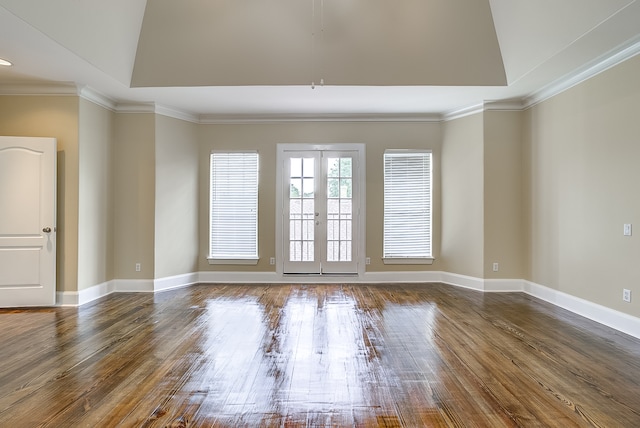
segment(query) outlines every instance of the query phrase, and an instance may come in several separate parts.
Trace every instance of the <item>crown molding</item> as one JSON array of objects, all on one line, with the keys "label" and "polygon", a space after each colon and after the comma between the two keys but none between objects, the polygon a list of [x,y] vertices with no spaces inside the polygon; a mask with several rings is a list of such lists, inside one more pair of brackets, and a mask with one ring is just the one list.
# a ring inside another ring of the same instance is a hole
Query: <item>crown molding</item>
[{"label": "crown molding", "polygon": [[421,123],[438,122],[442,122],[442,115],[434,113],[416,114],[358,114],[347,113],[343,114],[283,114],[261,115],[199,115],[199,124],[251,124],[289,122],[416,122]]},{"label": "crown molding", "polygon": [[194,123],[199,124],[200,120],[199,116],[171,107],[162,105],[156,104],[155,109],[156,114],[172,118]]},{"label": "crown molding", "polygon": [[81,88],[78,92],[80,97],[86,100],[104,108],[111,111],[116,111],[117,103],[111,98],[97,91],[90,87],[86,86]]},{"label": "crown molding", "polygon": [[484,112],[484,103],[480,103],[460,108],[460,109],[453,110],[446,113],[442,116],[442,120],[446,122],[462,118],[476,114]]},{"label": "crown molding", "polygon": [[525,109],[532,107],[590,79],[591,78],[632,58],[640,53],[640,36],[638,36],[631,41],[617,48],[604,55],[595,61],[570,73],[535,92],[523,98],[523,105]]},{"label": "crown molding", "polygon": [[484,101],[484,111],[520,111],[525,109],[524,104],[522,99],[518,98],[519,99],[513,99],[494,101]]},{"label": "crown molding", "polygon": [[523,99],[507,99],[509,100],[486,101],[446,113],[443,117],[443,121],[445,122],[462,118],[476,114],[491,111],[519,111],[524,110]]},{"label": "crown molding", "polygon": [[198,124],[248,124],[302,122],[388,122],[411,123],[430,123],[445,122],[488,111],[516,111],[528,109],[640,54],[640,35],[627,43],[613,50],[587,65],[572,72],[538,90],[517,99],[484,101],[442,113],[408,113],[400,114],[394,113],[356,114],[352,113],[338,114],[266,114],[262,115],[240,114],[227,115],[221,114],[211,114],[197,115],[168,106],[151,103],[120,103],[88,86],[80,86],[71,82],[21,82],[0,84],[0,95],[15,96],[77,96],[117,113],[149,113],[161,115]]},{"label": "crown molding", "polygon": [[149,113],[155,114],[156,110],[154,103],[117,103],[115,111],[117,113],[140,114]]},{"label": "crown molding", "polygon": [[199,123],[197,116],[191,114],[174,108],[153,103],[121,103],[117,104],[115,112],[119,113],[140,114],[148,113],[160,115],[190,122]]}]

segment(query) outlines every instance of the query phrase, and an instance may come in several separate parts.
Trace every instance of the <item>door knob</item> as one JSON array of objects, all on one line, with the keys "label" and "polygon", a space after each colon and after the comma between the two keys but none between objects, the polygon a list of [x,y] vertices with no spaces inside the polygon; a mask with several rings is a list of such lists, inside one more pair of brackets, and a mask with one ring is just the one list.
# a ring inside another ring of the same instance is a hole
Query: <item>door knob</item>
[{"label": "door knob", "polygon": [[49,233],[51,232],[51,228],[50,227],[46,227],[41,230],[45,233]]}]

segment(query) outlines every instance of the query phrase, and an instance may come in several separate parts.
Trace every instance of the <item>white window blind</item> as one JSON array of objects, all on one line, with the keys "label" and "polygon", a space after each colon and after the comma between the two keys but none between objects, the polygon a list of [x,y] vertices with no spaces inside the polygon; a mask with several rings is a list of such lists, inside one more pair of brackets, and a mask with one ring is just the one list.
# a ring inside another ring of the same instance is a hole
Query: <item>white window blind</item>
[{"label": "white window blind", "polygon": [[210,245],[210,259],[258,259],[257,238],[258,204],[258,152],[212,152],[211,157],[211,168]]},{"label": "white window blind", "polygon": [[383,258],[428,258],[432,257],[431,246],[431,153],[426,151],[393,151],[389,150],[384,153],[384,215]]}]

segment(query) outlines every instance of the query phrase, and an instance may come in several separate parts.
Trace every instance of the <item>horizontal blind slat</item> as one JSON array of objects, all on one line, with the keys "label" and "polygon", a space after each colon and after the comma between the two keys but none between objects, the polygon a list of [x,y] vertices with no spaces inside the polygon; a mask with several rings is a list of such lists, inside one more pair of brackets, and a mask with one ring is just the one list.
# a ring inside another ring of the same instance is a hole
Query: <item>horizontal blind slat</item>
[{"label": "horizontal blind slat", "polygon": [[384,257],[431,257],[431,152],[386,152],[384,156],[384,200],[383,253]]},{"label": "horizontal blind slat", "polygon": [[211,178],[210,217],[211,225],[210,248],[210,255],[216,257],[233,258],[257,257],[258,172],[258,154],[254,152],[229,152],[225,153],[211,153]]}]

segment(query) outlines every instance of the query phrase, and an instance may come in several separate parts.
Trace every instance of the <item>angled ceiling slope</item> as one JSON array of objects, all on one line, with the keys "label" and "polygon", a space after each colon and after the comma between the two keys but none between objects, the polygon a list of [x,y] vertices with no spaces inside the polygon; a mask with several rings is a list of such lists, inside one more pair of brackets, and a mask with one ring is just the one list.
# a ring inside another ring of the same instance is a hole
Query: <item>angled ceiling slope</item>
[{"label": "angled ceiling slope", "polygon": [[81,93],[121,111],[131,104],[156,106],[198,121],[309,118],[406,118],[420,120],[464,114],[487,102],[532,103],[559,90],[640,52],[640,0],[373,0],[179,0],[0,0],[0,57],[6,56],[16,64],[10,68],[0,67],[0,94],[54,93],[57,88],[83,88]]},{"label": "angled ceiling slope", "polygon": [[499,86],[507,84],[504,69],[488,0],[306,0],[255,1],[150,0],[147,5],[138,46],[132,81],[133,87],[180,86],[298,85],[308,85],[321,79],[328,85],[386,85]]},{"label": "angled ceiling slope", "polygon": [[145,8],[146,0],[119,0],[97,1],[58,0],[54,1],[30,0],[1,0],[0,4],[17,17],[47,36],[53,41],[111,77],[128,86],[130,82],[136,47]]}]

